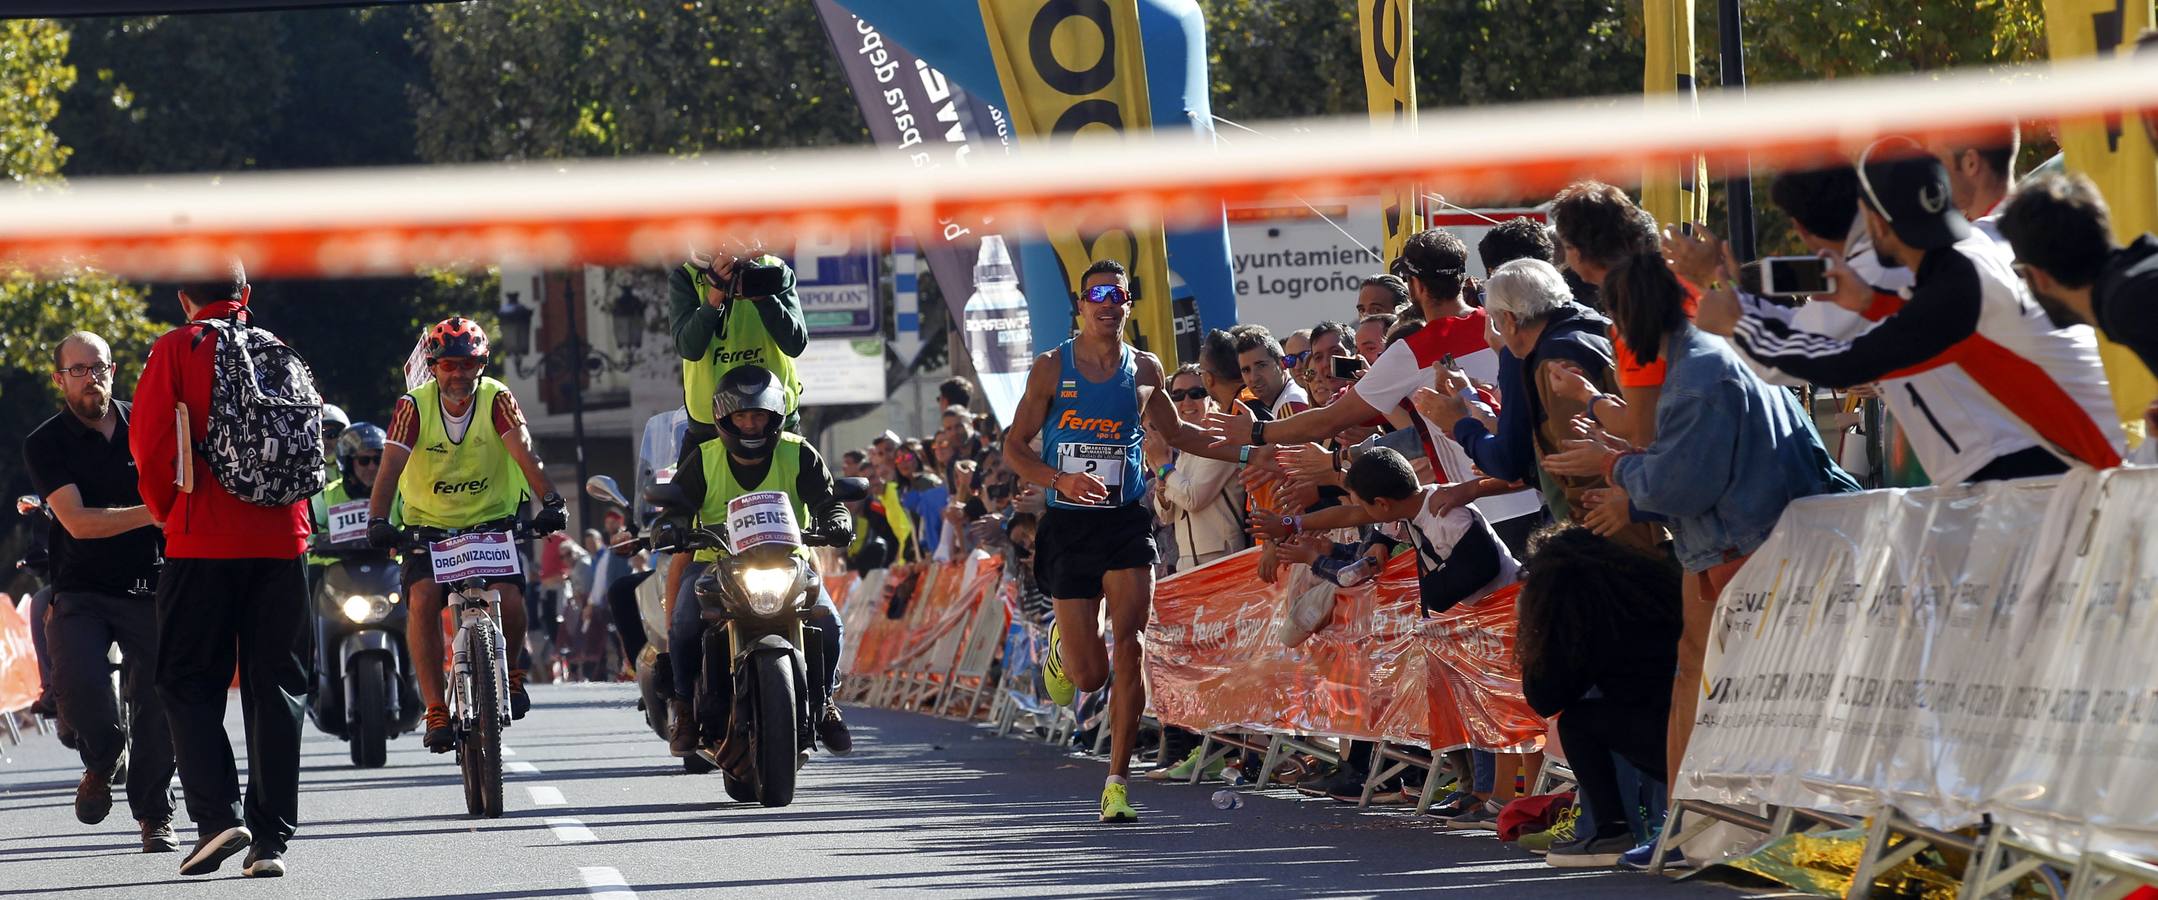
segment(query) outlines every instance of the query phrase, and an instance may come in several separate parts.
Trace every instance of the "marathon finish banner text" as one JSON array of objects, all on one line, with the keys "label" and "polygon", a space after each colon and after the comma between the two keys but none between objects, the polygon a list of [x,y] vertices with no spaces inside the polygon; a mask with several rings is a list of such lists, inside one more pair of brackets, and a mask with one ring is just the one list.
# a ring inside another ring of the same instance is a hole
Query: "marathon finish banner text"
[{"label": "marathon finish banner text", "polygon": [[[1011,152],[1012,128],[1004,113],[973,95],[834,0],[815,0],[816,8],[869,129],[879,146],[905,155],[915,168],[964,167],[984,155],[1002,156]],[[974,289],[975,258],[982,238],[997,234],[989,219],[944,220],[940,234],[916,235],[954,323],[964,321],[966,304]]]},{"label": "marathon finish banner text", "polygon": [[[1013,124],[1021,136],[1052,136],[1067,142],[1113,139],[1152,128],[1136,0],[981,0],[982,17]],[[1173,369],[1179,361],[1165,240],[1160,219],[1133,220],[1128,227],[1085,236],[1067,228],[1048,227],[1047,233],[1061,263],[1076,317],[1084,271],[1097,259],[1114,259],[1126,265],[1136,302],[1131,320],[1137,325],[1140,347],[1158,355],[1166,368]]]}]

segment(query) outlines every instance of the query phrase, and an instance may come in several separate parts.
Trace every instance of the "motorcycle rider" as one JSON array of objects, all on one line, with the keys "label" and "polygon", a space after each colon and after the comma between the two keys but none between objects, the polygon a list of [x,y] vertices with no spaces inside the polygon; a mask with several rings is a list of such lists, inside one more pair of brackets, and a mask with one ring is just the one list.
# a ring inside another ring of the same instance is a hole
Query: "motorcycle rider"
[{"label": "motorcycle rider", "polygon": [[334,457],[336,444],[342,434],[352,423],[347,413],[338,405],[325,402],[322,406],[322,439],[326,469],[325,482],[338,480],[339,474],[331,461]]},{"label": "motorcycle rider", "polygon": [[[343,428],[334,442],[329,457],[335,473],[323,490],[310,500],[310,513],[313,526],[308,557],[310,598],[314,597],[321,578],[321,570],[337,561],[327,553],[376,552],[364,537],[333,545],[330,511],[333,507],[370,498],[373,483],[379,471],[387,434],[373,423],[357,422]],[[330,631],[338,623],[324,619],[311,599],[308,612],[315,623],[312,634],[316,641],[304,657],[310,662],[309,683],[314,684],[322,671],[319,656],[325,647],[333,646]],[[337,407],[325,405],[325,432],[330,431],[329,412]],[[398,510],[393,504],[392,523],[401,521]]]},{"label": "motorcycle rider", "polygon": [[[548,484],[516,400],[505,384],[482,375],[490,352],[486,334],[475,321],[455,316],[431,327],[422,350],[434,378],[399,398],[385,440],[382,464],[371,486],[368,534],[371,545],[385,549],[398,546],[402,533],[387,517],[393,497],[401,503],[406,524],[428,528],[469,529],[514,517],[523,505],[527,486]],[[406,638],[422,697],[427,697],[425,743],[432,752],[448,752],[456,747],[443,698],[443,633],[439,625],[445,601],[444,587],[433,580],[430,555],[423,550],[405,554],[402,577],[410,607]],[[527,620],[521,579],[506,576],[488,585],[500,593],[503,636],[507,647],[523,647]],[[564,498],[549,490],[531,524],[537,533],[551,533],[567,526]],[[529,707],[524,668],[510,668],[511,718],[522,719]]]},{"label": "motorcycle rider", "polygon": [[[792,501],[804,535],[823,535],[835,546],[846,546],[853,532],[850,517],[833,492],[833,478],[817,450],[803,438],[780,427],[788,405],[782,382],[762,366],[741,366],[729,370],[719,381],[711,408],[720,436],[695,447],[695,458],[678,469],[673,482],[699,510],[699,523],[724,522],[730,500],[758,491],[783,491]],[[719,555],[717,550],[700,550],[681,579],[682,588],[673,605],[668,639],[675,687],[671,749],[679,755],[694,751],[699,729],[691,710],[698,675],[703,670],[702,639],[705,626],[693,588],[700,575]],[[814,673],[829,699],[841,648],[841,625],[836,606],[815,579],[809,589],[817,598],[808,622],[822,631],[822,670]],[[833,754],[850,752],[851,738],[835,701],[828,699],[816,726],[819,741]],[[721,698],[732,698],[731,688],[712,692]]]},{"label": "motorcycle rider", "polygon": [[[796,374],[796,360],[807,347],[808,331],[791,268],[776,256],[739,246],[720,249],[691,246],[688,260],[669,274],[669,316],[682,369],[684,403],[689,419],[676,468],[692,469],[698,447],[720,436],[708,407],[723,373],[741,365],[756,365],[773,373],[785,394],[783,430],[795,430],[800,384]],[[689,558],[680,554],[670,558],[662,597],[672,598],[680,592]]]}]

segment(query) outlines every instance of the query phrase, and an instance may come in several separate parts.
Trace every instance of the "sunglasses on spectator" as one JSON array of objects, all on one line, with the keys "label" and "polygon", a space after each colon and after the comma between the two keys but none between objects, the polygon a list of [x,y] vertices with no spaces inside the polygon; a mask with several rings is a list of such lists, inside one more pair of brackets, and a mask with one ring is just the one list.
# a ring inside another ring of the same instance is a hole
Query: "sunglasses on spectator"
[{"label": "sunglasses on spectator", "polygon": [[1174,401],[1198,400],[1205,399],[1209,394],[1203,386],[1180,391],[1172,390],[1168,392],[1170,396]]},{"label": "sunglasses on spectator", "polygon": [[1132,299],[1125,289],[1116,285],[1097,285],[1086,290],[1084,297],[1089,302],[1098,304],[1103,303],[1123,304],[1128,302]]},{"label": "sunglasses on spectator", "polygon": [[1311,355],[1309,350],[1293,353],[1284,353],[1283,358],[1283,365],[1287,368],[1294,368]]},{"label": "sunglasses on spectator", "polygon": [[112,373],[114,369],[112,365],[103,364],[87,365],[77,364],[57,371],[75,378],[97,377],[102,378]]},{"label": "sunglasses on spectator", "polygon": [[356,456],[354,459],[355,464],[379,465],[381,461],[381,456],[379,455]]}]

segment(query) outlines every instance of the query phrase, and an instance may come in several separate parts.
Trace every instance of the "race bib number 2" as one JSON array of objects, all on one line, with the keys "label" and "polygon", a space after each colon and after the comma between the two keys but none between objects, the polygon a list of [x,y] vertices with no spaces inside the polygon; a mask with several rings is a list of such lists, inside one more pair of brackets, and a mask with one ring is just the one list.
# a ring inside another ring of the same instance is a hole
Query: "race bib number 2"
[{"label": "race bib number 2", "polygon": [[364,499],[333,505],[326,511],[329,541],[333,544],[343,544],[365,540],[369,517],[369,501]]},{"label": "race bib number 2", "polygon": [[474,533],[430,543],[429,548],[433,577],[436,582],[447,584],[473,578],[504,578],[517,576],[522,572],[519,555],[510,534],[505,533]]},{"label": "race bib number 2", "polygon": [[760,491],[746,494],[729,501],[727,515],[727,534],[732,552],[738,554],[757,546],[774,543],[782,543],[799,546],[802,541],[793,506],[785,492],[773,491]]},{"label": "race bib number 2", "polygon": [[1125,477],[1125,446],[1117,445],[1066,442],[1058,445],[1058,469],[1061,474],[1084,474],[1091,475],[1101,481],[1107,490],[1107,495],[1101,502],[1087,503],[1062,492],[1058,493],[1058,500],[1072,505],[1110,507],[1120,505]]}]

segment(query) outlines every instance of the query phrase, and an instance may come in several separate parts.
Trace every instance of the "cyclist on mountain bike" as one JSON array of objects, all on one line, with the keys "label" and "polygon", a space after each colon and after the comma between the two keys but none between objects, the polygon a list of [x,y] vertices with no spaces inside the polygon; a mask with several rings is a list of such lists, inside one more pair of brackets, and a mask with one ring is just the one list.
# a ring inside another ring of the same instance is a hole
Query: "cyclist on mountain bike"
[{"label": "cyclist on mountain bike", "polygon": [[[506,385],[482,375],[490,351],[486,335],[474,321],[454,316],[430,328],[423,350],[433,379],[398,399],[370,497],[369,541],[379,548],[397,547],[401,531],[386,518],[394,497],[401,502],[404,525],[464,531],[515,517],[527,498],[528,486],[548,484],[532,445],[520,408]],[[402,574],[412,624],[405,632],[422,696],[427,698],[425,744],[436,753],[456,748],[443,692],[443,636],[440,625],[445,589],[434,581],[428,552],[405,553]],[[504,645],[514,649],[524,645],[527,617],[519,580],[504,578],[489,585],[500,592]],[[538,534],[561,530],[566,524],[565,502],[557,493],[548,491],[532,524]],[[512,718],[523,718],[529,706],[524,669],[513,667],[509,674]],[[487,422],[481,424],[474,412],[485,409]]]}]

